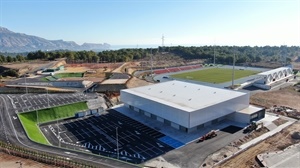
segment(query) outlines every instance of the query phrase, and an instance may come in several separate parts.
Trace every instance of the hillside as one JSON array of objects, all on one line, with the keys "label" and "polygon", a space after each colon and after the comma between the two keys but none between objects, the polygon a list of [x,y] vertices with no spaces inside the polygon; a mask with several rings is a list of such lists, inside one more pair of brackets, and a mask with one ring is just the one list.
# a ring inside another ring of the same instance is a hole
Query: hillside
[{"label": "hillside", "polygon": [[42,50],[46,51],[47,50],[76,50],[74,51],[83,50],[93,50],[98,51],[105,50],[110,48],[110,45],[106,43],[102,44],[84,43],[83,45],[79,45],[72,41],[54,40],[48,40],[40,37],[29,35],[28,35],[21,33],[16,33],[7,29],[8,28],[0,27],[0,52],[24,52]]}]

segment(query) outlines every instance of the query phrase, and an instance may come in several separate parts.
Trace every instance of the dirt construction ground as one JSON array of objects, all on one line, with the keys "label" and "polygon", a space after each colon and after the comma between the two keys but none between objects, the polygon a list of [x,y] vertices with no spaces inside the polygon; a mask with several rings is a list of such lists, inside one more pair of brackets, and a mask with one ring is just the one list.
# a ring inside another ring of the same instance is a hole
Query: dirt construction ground
[{"label": "dirt construction ground", "polygon": [[22,168],[53,168],[53,166],[48,165],[40,163],[30,160],[17,157],[5,154],[1,152],[0,153],[0,168],[15,168],[20,167],[20,164],[15,162],[22,162]]},{"label": "dirt construction ground", "polygon": [[[292,125],[287,128],[283,129],[282,131],[250,148],[238,155],[215,167],[222,168],[230,168],[237,167],[242,168],[257,167],[261,167],[258,163],[255,158],[259,154],[267,152],[283,150],[285,148],[293,144],[300,142],[299,140],[297,141],[291,138],[291,134],[295,132],[300,130],[300,122],[298,121]],[[293,86],[289,86],[291,87],[284,88],[276,91],[262,92],[257,93],[251,96],[250,101],[253,104],[263,106],[268,108],[274,105],[281,106],[281,105],[290,107],[296,109],[300,110],[300,92],[297,92]],[[283,123],[276,124],[279,125]]]},{"label": "dirt construction ground", "polygon": [[240,167],[238,168],[260,167],[260,166],[255,159],[257,155],[262,153],[274,151],[279,151],[284,149],[289,146],[300,142],[299,140],[295,140],[291,138],[292,133],[296,131],[299,131],[300,126],[300,122],[299,121],[284,129],[277,134],[263,141],[252,147],[251,147],[245,151],[220,165],[216,166],[218,168],[229,168]]},{"label": "dirt construction ground", "polygon": [[300,92],[295,91],[295,87],[291,86],[290,87],[284,88],[280,90],[274,91],[264,92],[260,92],[255,94],[251,96],[250,101],[251,104],[254,104],[269,108],[274,105],[281,106],[281,105],[284,106],[290,107],[298,110],[299,112],[300,110]]}]

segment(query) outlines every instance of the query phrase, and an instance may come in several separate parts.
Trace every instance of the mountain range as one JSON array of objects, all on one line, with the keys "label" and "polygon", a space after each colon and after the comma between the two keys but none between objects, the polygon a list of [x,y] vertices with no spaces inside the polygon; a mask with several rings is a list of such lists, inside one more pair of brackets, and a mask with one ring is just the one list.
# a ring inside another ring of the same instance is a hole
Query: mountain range
[{"label": "mountain range", "polygon": [[23,52],[27,52],[41,50],[45,51],[58,50],[70,50],[74,51],[83,50],[90,50],[99,51],[106,50],[110,49],[110,45],[106,43],[101,44],[91,43],[85,43],[81,45],[79,45],[73,41],[53,40],[49,40],[39,37],[31,35],[27,35],[22,33],[16,33],[7,29],[8,28],[0,27],[0,52],[12,52],[16,53]]}]

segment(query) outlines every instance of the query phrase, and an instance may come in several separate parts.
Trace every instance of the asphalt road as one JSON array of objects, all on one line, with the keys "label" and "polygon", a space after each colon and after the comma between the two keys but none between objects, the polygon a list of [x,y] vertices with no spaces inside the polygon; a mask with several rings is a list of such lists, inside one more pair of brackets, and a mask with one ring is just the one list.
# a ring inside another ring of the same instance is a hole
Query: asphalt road
[{"label": "asphalt road", "polygon": [[200,167],[206,158],[206,157],[215,152],[219,150],[229,144],[235,140],[244,136],[246,135],[242,133],[242,128],[239,132],[231,133],[223,131],[219,131],[217,132],[217,136],[211,139],[206,140],[202,142],[198,143],[195,141],[180,148],[169,152],[162,156],[166,161],[173,164],[173,165],[177,165],[178,167],[191,168]]},{"label": "asphalt road", "polygon": [[12,144],[25,147],[26,148],[32,149],[49,153],[55,155],[71,159],[76,160],[86,161],[87,163],[91,163],[100,167],[122,167],[127,168],[136,167],[133,165],[122,162],[119,162],[115,160],[94,155],[90,155],[89,153],[85,153],[56,147],[52,146],[48,146],[35,143],[29,140],[20,122],[16,116],[17,116],[9,98],[5,95],[0,95],[0,122],[1,120],[0,126],[0,140]]}]

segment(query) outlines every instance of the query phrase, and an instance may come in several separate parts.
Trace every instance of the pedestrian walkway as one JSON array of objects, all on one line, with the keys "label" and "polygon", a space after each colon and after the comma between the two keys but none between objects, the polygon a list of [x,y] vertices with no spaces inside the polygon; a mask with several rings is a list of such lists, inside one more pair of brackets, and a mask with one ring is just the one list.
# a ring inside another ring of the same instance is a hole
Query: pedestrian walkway
[{"label": "pedestrian walkway", "polygon": [[181,147],[181,146],[185,145],[185,144],[174,139],[168,136],[164,136],[164,137],[159,138],[160,141],[176,149],[177,148]]}]

